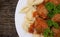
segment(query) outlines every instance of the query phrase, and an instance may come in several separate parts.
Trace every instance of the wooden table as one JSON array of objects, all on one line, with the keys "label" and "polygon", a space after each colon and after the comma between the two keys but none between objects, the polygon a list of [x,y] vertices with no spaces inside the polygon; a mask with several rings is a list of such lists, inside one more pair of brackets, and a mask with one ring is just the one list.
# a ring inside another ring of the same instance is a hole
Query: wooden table
[{"label": "wooden table", "polygon": [[0,0],[0,37],[18,37],[15,26],[14,16],[15,12],[15,10],[18,0]]}]

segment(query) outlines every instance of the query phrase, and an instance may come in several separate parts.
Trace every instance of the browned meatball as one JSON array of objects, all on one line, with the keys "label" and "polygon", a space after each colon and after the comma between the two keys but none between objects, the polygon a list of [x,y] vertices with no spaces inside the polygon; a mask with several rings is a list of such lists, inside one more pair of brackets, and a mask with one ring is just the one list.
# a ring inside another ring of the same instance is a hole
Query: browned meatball
[{"label": "browned meatball", "polygon": [[52,28],[52,30],[54,33],[54,37],[60,37],[60,28],[58,29]]},{"label": "browned meatball", "polygon": [[43,4],[40,4],[37,8],[38,13],[40,16],[41,17],[44,19],[47,18],[48,11],[47,10]]},{"label": "browned meatball", "polygon": [[60,5],[60,0],[58,0],[58,1]]},{"label": "browned meatball", "polygon": [[52,19],[53,21],[60,22],[60,14],[55,14]]},{"label": "browned meatball", "polygon": [[38,34],[39,32],[39,34],[41,33],[45,30],[44,29],[48,28],[48,26],[46,22],[42,19],[40,18],[36,18],[35,24],[35,28]]},{"label": "browned meatball", "polygon": [[44,3],[46,3],[50,0],[44,0]]},{"label": "browned meatball", "polygon": [[60,4],[59,3],[58,0],[49,0],[49,2],[51,2],[55,4],[56,5]]}]

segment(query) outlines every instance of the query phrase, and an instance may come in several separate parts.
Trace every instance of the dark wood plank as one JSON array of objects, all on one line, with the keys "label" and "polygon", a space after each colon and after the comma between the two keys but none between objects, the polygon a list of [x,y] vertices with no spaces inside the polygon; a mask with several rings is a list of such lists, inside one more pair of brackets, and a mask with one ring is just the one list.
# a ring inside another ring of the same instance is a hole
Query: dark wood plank
[{"label": "dark wood plank", "polygon": [[15,26],[14,16],[16,7],[18,0],[0,0],[0,37],[18,37]]}]

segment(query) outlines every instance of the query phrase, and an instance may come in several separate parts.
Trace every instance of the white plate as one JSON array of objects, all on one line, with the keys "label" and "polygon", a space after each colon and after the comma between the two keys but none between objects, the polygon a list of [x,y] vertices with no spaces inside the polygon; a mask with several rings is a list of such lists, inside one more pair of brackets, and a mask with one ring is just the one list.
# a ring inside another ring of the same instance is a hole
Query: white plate
[{"label": "white plate", "polygon": [[22,27],[23,22],[25,21],[24,17],[27,15],[20,13],[20,11],[23,7],[27,5],[27,0],[19,0],[16,8],[15,15],[15,24],[17,32],[19,36],[20,37],[32,37],[32,34],[26,33]]}]

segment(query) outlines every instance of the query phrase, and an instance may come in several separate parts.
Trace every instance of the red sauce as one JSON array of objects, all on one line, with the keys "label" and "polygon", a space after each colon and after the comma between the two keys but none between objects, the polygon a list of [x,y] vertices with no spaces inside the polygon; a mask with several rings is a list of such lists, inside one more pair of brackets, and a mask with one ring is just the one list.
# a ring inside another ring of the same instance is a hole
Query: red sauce
[{"label": "red sauce", "polygon": [[[48,12],[47,9],[45,8],[45,5],[43,3],[42,4],[40,4],[37,6],[36,11],[33,13],[33,16],[35,19],[34,23],[30,25],[29,30],[28,30],[30,33],[34,33],[35,30],[37,34],[40,34],[43,33],[46,28],[48,28],[48,24],[46,23],[46,20],[44,19],[49,18],[47,17]],[[60,37],[60,30],[59,29],[52,29],[54,31],[54,33],[56,33],[56,35],[53,36],[56,37],[58,36],[58,37]],[[46,2],[51,2],[54,3],[55,5],[58,5],[60,2],[58,2],[58,0],[46,0],[44,1],[46,3]],[[52,20],[54,21],[55,20],[55,21],[59,21],[60,22],[60,18],[59,18],[60,14],[59,15],[56,15],[57,17],[53,17]],[[40,17],[39,17],[40,16]],[[58,35],[57,34],[58,34]],[[57,35],[57,36],[56,36]]]},{"label": "red sauce", "polygon": [[59,22],[60,24],[60,14],[56,14],[56,16],[55,14],[53,18],[52,16],[52,20],[56,22]]},{"label": "red sauce", "polygon": [[48,26],[46,22],[44,22],[46,21],[41,18],[37,17],[34,24],[30,25],[29,32],[32,33],[34,32],[34,28],[35,30],[35,31],[39,34],[43,32],[47,27],[48,29]]},{"label": "red sauce", "polygon": [[38,15],[37,11],[33,12],[33,17],[37,17]]},{"label": "red sauce", "polygon": [[37,17],[35,21],[35,26],[36,32],[40,34],[41,33],[47,28],[48,28],[48,26],[46,22],[44,22],[46,21],[41,18]]},{"label": "red sauce", "polygon": [[32,24],[31,26],[30,24],[29,31],[30,33],[34,33],[34,24]]}]

